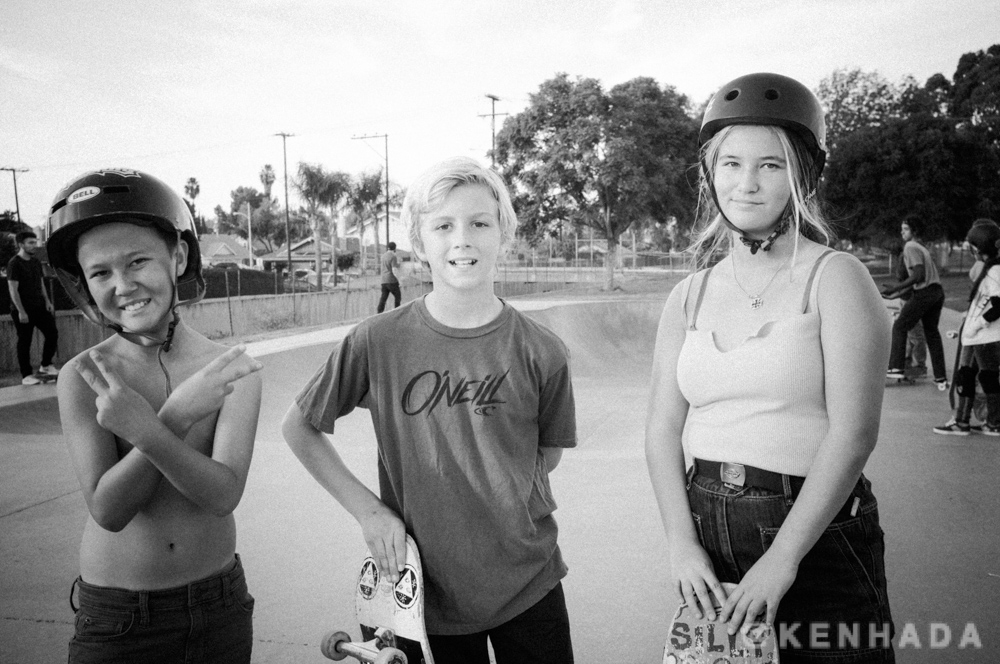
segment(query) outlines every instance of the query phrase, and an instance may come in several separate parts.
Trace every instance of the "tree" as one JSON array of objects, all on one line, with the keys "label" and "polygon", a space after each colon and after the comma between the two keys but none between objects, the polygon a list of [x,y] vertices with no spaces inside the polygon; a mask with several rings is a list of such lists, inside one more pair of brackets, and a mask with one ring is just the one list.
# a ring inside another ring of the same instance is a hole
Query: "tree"
[{"label": "tree", "polygon": [[191,214],[196,226],[196,230],[199,235],[206,234],[209,230],[205,222],[204,218],[198,215],[195,204],[195,200],[200,193],[200,185],[196,178],[192,177],[187,180],[184,189],[186,197],[185,201]]},{"label": "tree", "polygon": [[300,162],[297,175],[293,180],[294,185],[306,203],[306,214],[312,228],[316,261],[317,284],[322,285],[322,244],[321,229],[324,219],[321,207],[327,204],[327,194],[329,187],[329,176],[321,165]]},{"label": "tree", "polygon": [[826,110],[827,142],[828,149],[832,150],[847,136],[862,128],[883,125],[887,119],[901,117],[903,113],[903,93],[916,82],[906,82],[902,85],[894,85],[876,71],[868,72],[856,69],[838,69],[821,81],[816,91],[817,96]]},{"label": "tree", "polygon": [[981,125],[987,128],[991,140],[995,145],[1000,139],[1000,44],[994,44],[985,51],[969,52],[961,56],[950,87],[950,97],[949,112],[952,117],[966,119],[973,125]]},{"label": "tree", "polygon": [[694,192],[685,173],[696,160],[697,125],[689,113],[689,101],[670,86],[661,87],[651,78],[640,77],[619,85],[606,93],[596,79],[579,78],[573,81],[564,73],[543,83],[525,111],[507,119],[496,141],[497,163],[517,191],[514,197],[523,226],[523,234],[535,240],[567,223],[594,228],[607,240],[605,289],[613,289],[620,235],[637,224],[667,223],[670,214],[690,221],[694,207]]},{"label": "tree", "polygon": [[337,272],[340,262],[337,254],[338,248],[337,220],[340,214],[339,209],[343,201],[349,196],[351,189],[351,180],[349,174],[339,171],[327,173],[325,185],[322,192],[321,202],[329,208],[330,212],[331,231],[330,236],[333,253],[334,285],[337,281]]},{"label": "tree", "polygon": [[900,222],[909,213],[921,214],[927,225],[926,238],[945,237],[953,241],[961,240],[975,218],[987,213],[992,201],[999,200],[996,179],[1000,161],[979,133],[958,127],[952,119],[924,114],[887,120],[884,125],[862,128],[843,138],[834,159],[824,174],[824,197],[834,208],[850,241],[895,245]]},{"label": "tree", "polygon": [[347,195],[347,205],[354,214],[359,228],[360,248],[362,253],[361,260],[361,268],[363,273],[366,267],[364,241],[365,222],[370,220],[373,229],[374,251],[377,258],[378,248],[378,210],[380,201],[382,197],[383,185],[382,170],[371,173],[362,173],[355,178]]},{"label": "tree", "polygon": [[259,176],[259,178],[263,186],[265,198],[270,199],[271,197],[271,189],[276,179],[275,172],[270,164],[265,164],[261,170]]}]

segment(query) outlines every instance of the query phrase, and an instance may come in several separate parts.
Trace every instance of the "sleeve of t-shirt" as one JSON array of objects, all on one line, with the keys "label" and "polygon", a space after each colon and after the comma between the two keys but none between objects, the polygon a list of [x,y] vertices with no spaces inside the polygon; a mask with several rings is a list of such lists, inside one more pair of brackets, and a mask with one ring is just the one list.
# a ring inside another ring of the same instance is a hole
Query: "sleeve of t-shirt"
[{"label": "sleeve of t-shirt", "polygon": [[920,248],[909,242],[904,246],[903,259],[907,269],[911,274],[915,265],[924,265],[925,269],[925,280],[927,275],[924,255]]},{"label": "sleeve of t-shirt", "polygon": [[568,363],[563,362],[561,366],[545,380],[540,394],[538,423],[540,447],[557,447],[568,448],[575,447],[577,443],[576,432],[575,403]]},{"label": "sleeve of t-shirt", "polygon": [[356,327],[331,353],[326,362],[318,370],[297,396],[295,402],[306,420],[317,429],[329,434],[333,433],[336,419],[349,413],[358,405],[364,406],[369,390],[369,380],[367,356],[367,345],[363,334],[356,334]]},{"label": "sleeve of t-shirt", "polygon": [[30,276],[25,274],[25,270],[22,261],[16,259],[16,257],[8,263],[7,270],[7,280],[21,282]]}]

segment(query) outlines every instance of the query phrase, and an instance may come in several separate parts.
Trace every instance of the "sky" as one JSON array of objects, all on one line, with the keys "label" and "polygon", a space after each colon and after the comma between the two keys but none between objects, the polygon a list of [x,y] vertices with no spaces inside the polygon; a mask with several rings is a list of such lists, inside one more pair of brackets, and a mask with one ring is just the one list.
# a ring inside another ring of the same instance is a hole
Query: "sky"
[{"label": "sky", "polygon": [[[274,193],[283,196],[283,141],[276,133],[295,134],[285,140],[290,180],[301,161],[355,174],[384,167],[387,143],[390,180],[404,186],[436,160],[463,154],[488,163],[493,105],[487,94],[496,95],[497,131],[507,115],[522,111],[542,83],[559,73],[598,79],[607,88],[639,76],[649,76],[700,104],[728,80],[759,70],[791,75],[812,88],[838,68],[875,70],[896,84],[909,74],[921,83],[937,72],[951,78],[960,56],[1000,42],[1000,17],[995,0],[526,0],[172,0],[168,2],[37,0],[4,0],[0,6],[0,167],[27,168],[17,175],[17,196],[23,220],[33,226],[43,226],[50,204],[61,187],[86,170],[127,166],[154,174],[181,192],[191,176],[201,183],[196,206],[209,220],[216,205],[229,209],[230,192],[241,185],[260,188],[259,171],[270,163],[278,176]],[[0,170],[0,210],[16,209],[12,173]],[[299,205],[290,183],[291,206]]]}]

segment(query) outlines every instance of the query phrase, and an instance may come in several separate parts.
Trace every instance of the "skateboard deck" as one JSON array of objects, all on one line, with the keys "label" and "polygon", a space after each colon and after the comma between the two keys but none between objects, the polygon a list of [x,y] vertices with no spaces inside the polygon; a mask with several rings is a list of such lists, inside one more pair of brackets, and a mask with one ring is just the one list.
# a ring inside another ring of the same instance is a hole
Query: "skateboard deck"
[{"label": "skateboard deck", "polygon": [[36,372],[32,375],[37,379],[38,379],[44,384],[56,382],[59,376],[42,372]]},{"label": "skateboard deck", "polygon": [[[698,620],[688,605],[682,601],[671,623],[664,651],[663,664],[778,664],[779,659],[773,627],[757,622],[746,636],[740,631],[730,637],[727,632],[727,624],[708,620],[706,616]],[[723,583],[727,595],[735,588],[735,584]]]},{"label": "skateboard deck", "polygon": [[424,622],[424,591],[422,567],[417,546],[408,534],[406,540],[406,562],[398,582],[394,584],[381,576],[372,555],[367,555],[361,566],[355,593],[355,614],[361,630],[362,643],[351,642],[348,634],[341,632],[328,633],[321,648],[327,658],[338,660],[350,655],[359,661],[383,664],[434,664]]},{"label": "skateboard deck", "polygon": [[899,385],[903,384],[908,385],[916,385],[918,379],[927,377],[926,374],[922,373],[918,374],[910,370],[905,370],[902,375],[890,377],[887,375],[886,380],[889,385]]}]

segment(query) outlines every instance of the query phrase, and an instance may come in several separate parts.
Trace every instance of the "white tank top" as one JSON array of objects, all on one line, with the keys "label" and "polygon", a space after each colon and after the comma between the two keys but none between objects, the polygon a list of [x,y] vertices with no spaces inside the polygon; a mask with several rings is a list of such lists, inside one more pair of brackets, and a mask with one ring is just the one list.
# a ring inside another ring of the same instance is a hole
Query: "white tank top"
[{"label": "white tank top", "polygon": [[[690,405],[682,437],[685,448],[692,456],[706,460],[740,463],[785,474],[806,476],[821,442],[827,434],[829,423],[825,401],[823,356],[820,338],[820,316],[816,305],[818,280],[823,267],[836,252],[828,250],[816,260],[803,293],[802,313],[765,323],[756,334],[728,352],[719,351],[711,329],[697,329],[697,320],[711,268],[697,273],[686,280],[682,297],[685,313],[692,311],[688,318],[688,330],[678,359],[677,376],[679,388]],[[697,284],[697,297],[692,310],[689,304],[693,284]]]}]

